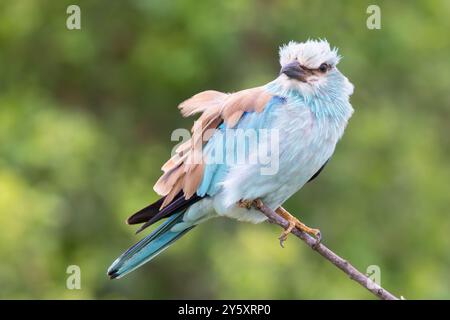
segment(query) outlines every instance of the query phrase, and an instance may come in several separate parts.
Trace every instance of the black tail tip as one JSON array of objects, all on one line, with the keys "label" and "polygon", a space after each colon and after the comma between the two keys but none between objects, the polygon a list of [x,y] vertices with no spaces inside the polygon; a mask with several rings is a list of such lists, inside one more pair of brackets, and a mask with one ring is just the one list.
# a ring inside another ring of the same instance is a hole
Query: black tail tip
[{"label": "black tail tip", "polygon": [[114,269],[110,270],[108,270],[107,274],[110,278],[112,281],[112,279],[116,279],[119,275],[118,270]]},{"label": "black tail tip", "polygon": [[149,224],[147,222],[145,225],[144,223],[141,227],[136,230],[135,235],[136,235],[143,231]]}]

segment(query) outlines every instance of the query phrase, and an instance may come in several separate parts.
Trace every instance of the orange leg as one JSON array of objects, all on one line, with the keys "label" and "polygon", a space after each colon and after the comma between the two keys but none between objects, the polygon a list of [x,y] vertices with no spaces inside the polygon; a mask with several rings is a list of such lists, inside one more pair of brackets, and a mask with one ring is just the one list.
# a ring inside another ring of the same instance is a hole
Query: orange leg
[{"label": "orange leg", "polygon": [[274,211],[277,213],[289,222],[289,226],[288,227],[281,235],[279,239],[280,241],[280,245],[283,246],[284,240],[285,242],[289,234],[295,228],[296,228],[316,238],[318,242],[319,243],[321,239],[321,233],[319,229],[314,229],[307,226],[289,213],[289,212],[282,207],[280,207]]}]

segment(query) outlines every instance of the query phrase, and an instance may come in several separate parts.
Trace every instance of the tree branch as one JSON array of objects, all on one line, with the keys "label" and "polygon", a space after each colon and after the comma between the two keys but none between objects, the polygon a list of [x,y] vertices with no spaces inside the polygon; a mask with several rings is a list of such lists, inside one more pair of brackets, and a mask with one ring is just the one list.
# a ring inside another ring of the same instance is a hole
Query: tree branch
[{"label": "tree branch", "polygon": [[[398,298],[367,277],[348,262],[336,254],[321,243],[317,243],[317,240],[308,234],[301,231],[296,228],[294,228],[291,232],[306,243],[310,247],[345,273],[352,279],[368,290],[382,300],[399,300]],[[265,215],[268,217],[270,222],[277,224],[285,229],[287,229],[289,225],[288,221],[287,221],[258,199],[254,203],[255,207]]]}]

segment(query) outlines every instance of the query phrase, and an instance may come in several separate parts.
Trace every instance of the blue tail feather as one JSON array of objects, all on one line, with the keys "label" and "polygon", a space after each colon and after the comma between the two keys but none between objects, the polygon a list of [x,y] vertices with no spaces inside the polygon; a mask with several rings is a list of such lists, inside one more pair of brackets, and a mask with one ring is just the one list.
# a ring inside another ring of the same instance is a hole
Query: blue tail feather
[{"label": "blue tail feather", "polygon": [[156,229],[149,235],[131,247],[117,259],[113,263],[108,270],[108,274],[112,279],[121,277],[134,270],[155,257],[183,235],[194,227],[194,225],[180,231],[172,232],[171,228],[178,223],[182,222],[185,210],[180,212],[173,215]]}]

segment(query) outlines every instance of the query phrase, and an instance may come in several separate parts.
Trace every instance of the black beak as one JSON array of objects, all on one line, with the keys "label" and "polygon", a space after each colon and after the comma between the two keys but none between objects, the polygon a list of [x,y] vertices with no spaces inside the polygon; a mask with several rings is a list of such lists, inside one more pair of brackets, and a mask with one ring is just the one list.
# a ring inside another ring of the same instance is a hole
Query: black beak
[{"label": "black beak", "polygon": [[289,78],[298,80],[304,82],[306,82],[305,78],[306,74],[304,68],[303,70],[299,62],[295,61],[294,61],[282,67],[280,71],[280,75],[284,73],[284,74],[288,76]]}]

